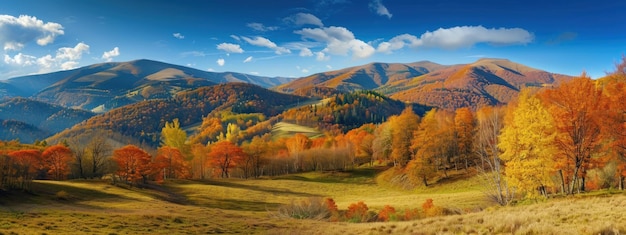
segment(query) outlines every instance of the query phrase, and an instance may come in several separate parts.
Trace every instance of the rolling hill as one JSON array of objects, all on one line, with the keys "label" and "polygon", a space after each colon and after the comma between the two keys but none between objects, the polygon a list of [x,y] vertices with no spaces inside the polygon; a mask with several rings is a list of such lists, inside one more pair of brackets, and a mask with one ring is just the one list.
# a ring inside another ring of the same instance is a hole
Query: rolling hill
[{"label": "rolling hill", "polygon": [[183,90],[189,90],[201,87],[230,82],[243,82],[255,84],[265,87],[275,86],[291,80],[288,78],[271,78],[230,72],[218,73],[203,71],[186,67],[148,60],[135,60],[135,61],[116,63],[102,63],[71,70],[39,75],[34,75],[14,78],[0,82],[0,98],[7,97],[28,97],[58,105],[102,112],[133,103],[148,99],[170,98],[176,93]]},{"label": "rolling hill", "polygon": [[274,88],[276,90],[284,92],[297,92],[301,89],[310,89],[311,86],[315,86],[333,88],[340,91],[349,92],[359,90],[371,90],[387,84],[408,79],[445,68],[445,66],[426,61],[406,64],[394,63],[372,63],[360,66],[322,73],[315,74],[307,77],[301,78]]},{"label": "rolling hill", "polygon": [[139,140],[150,145],[155,145],[159,143],[160,131],[166,123],[178,118],[183,127],[200,124],[203,117],[222,111],[231,111],[237,113],[262,113],[267,116],[273,116],[302,101],[307,101],[307,98],[270,91],[259,86],[246,83],[228,83],[205,87],[189,91],[180,92],[170,99],[163,99],[147,100],[124,106],[93,117],[81,123],[50,138],[51,142],[67,139],[78,136],[91,130],[101,130],[118,134],[122,136]]},{"label": "rolling hill", "polygon": [[19,138],[23,142],[30,143],[37,139],[41,140],[55,133],[59,132],[87,119],[95,115],[90,112],[78,109],[72,109],[39,101],[23,98],[12,98],[0,102],[0,120],[4,120],[0,134],[4,140]]}]

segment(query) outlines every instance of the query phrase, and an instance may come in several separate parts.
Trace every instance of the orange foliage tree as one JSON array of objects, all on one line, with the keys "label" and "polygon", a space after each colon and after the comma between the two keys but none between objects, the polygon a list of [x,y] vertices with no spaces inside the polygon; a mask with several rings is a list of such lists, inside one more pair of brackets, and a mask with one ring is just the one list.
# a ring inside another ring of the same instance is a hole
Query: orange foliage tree
[{"label": "orange foliage tree", "polygon": [[42,158],[44,163],[45,168],[48,169],[48,173],[51,178],[55,180],[61,180],[65,178],[70,172],[69,162],[73,159],[72,155],[72,151],[67,147],[62,145],[56,145],[47,148],[42,154]]},{"label": "orange foliage tree", "polygon": [[602,90],[597,87],[594,81],[583,73],[581,77],[577,78],[565,83],[554,89],[546,90],[541,97],[547,105],[555,121],[557,130],[557,146],[560,152],[560,156],[556,161],[562,181],[562,190],[567,185],[567,193],[571,194],[575,193],[576,187],[580,185],[580,190],[584,191],[584,182],[587,171],[596,163],[592,156],[600,151],[602,140],[601,132],[602,120],[605,116],[604,114],[607,109],[605,100],[602,94]]},{"label": "orange foliage tree", "polygon": [[151,170],[150,168],[151,156],[146,152],[140,148],[136,146],[132,145],[127,145],[127,146],[114,150],[113,155],[113,159],[117,164],[118,169],[116,173],[125,183],[136,183],[142,180],[145,182]]},{"label": "orange foliage tree", "polygon": [[413,138],[413,132],[417,130],[419,126],[419,117],[413,111],[411,106],[407,106],[407,108],[399,115],[394,119],[390,119],[391,131],[391,153],[390,158],[394,161],[394,165],[405,167],[412,157],[411,146]]},{"label": "orange foliage tree", "polygon": [[211,146],[211,150],[208,155],[208,164],[219,169],[221,172],[221,177],[226,178],[230,177],[229,170],[235,167],[242,162],[245,157],[245,154],[242,149],[238,146],[229,141],[221,141],[216,143]]},{"label": "orange foliage tree", "polygon": [[456,137],[458,159],[462,160],[465,165],[465,169],[468,169],[470,163],[473,159],[473,144],[475,128],[475,123],[474,116],[472,112],[469,108],[461,108],[456,110],[454,118],[454,126]]},{"label": "orange foliage tree", "polygon": [[172,179],[185,178],[189,177],[189,172],[188,165],[179,149],[173,147],[165,146],[158,149],[158,152],[153,164],[154,170],[163,172],[154,172],[159,174],[164,179]]},{"label": "orange foliage tree", "polygon": [[36,178],[38,173],[42,168],[42,153],[40,150],[32,149],[25,150],[19,150],[11,152],[8,154],[12,159],[14,171],[14,178],[17,179],[17,187],[23,189],[28,188],[29,182]]},{"label": "orange foliage tree", "polygon": [[626,56],[622,56],[622,62],[616,65],[616,70],[608,75],[608,83],[604,85],[604,93],[609,101],[609,108],[607,109],[609,118],[605,119],[604,128],[604,133],[613,140],[609,145],[613,151],[612,159],[617,165],[617,170],[616,175],[618,179],[618,187],[623,191],[625,187],[626,169]]}]

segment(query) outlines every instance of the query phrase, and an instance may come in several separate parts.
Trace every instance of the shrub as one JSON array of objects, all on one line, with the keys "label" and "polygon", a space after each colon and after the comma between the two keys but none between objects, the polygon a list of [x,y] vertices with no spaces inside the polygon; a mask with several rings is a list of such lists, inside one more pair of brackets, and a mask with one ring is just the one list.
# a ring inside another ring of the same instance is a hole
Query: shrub
[{"label": "shrub", "polygon": [[378,213],[377,220],[380,221],[386,222],[392,220],[397,220],[396,213],[396,211],[394,207],[387,205],[385,205],[383,209]]},{"label": "shrub", "polygon": [[418,209],[405,209],[403,217],[403,220],[407,221],[411,220],[414,220],[419,218],[419,213]]},{"label": "shrub", "polygon": [[329,208],[323,199],[319,197],[310,197],[299,202],[291,201],[291,203],[283,206],[279,207],[277,212],[273,215],[283,218],[310,219],[319,220],[325,219],[330,217],[330,213]]},{"label": "shrub", "polygon": [[347,218],[349,222],[367,222],[370,218],[368,212],[369,209],[365,203],[361,201],[357,202],[359,203],[353,203],[348,207],[348,211],[346,213],[346,218]]},{"label": "shrub", "polygon": [[430,217],[442,215],[444,214],[444,208],[437,206],[434,205],[433,200],[429,198],[422,204],[422,208],[425,216]]},{"label": "shrub", "polygon": [[326,198],[325,201],[325,203],[330,215],[329,221],[331,222],[335,222],[339,221],[340,217],[338,207],[335,202],[332,198]]}]

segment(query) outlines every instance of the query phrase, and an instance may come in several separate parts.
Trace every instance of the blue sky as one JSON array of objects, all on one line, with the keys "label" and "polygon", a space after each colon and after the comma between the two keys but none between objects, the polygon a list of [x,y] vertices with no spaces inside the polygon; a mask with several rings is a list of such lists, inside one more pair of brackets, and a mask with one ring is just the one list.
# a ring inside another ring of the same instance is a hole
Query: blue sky
[{"label": "blue sky", "polygon": [[482,0],[478,1],[406,0],[290,0],[264,1],[250,0],[206,1],[184,0],[175,1],[147,0],[6,0],[0,7],[0,44],[3,48],[0,63],[0,80],[22,75],[57,71],[110,61],[118,62],[139,59],[150,59],[212,71],[231,71],[266,76],[281,76],[300,77],[316,73],[374,62],[413,62],[427,60],[442,64],[470,63],[482,57],[504,58],[544,70],[571,75],[578,75],[584,70],[593,77],[599,77],[612,70],[614,65],[626,51],[626,26],[623,15],[626,10],[626,1],[616,0],[574,1],[520,1]]}]

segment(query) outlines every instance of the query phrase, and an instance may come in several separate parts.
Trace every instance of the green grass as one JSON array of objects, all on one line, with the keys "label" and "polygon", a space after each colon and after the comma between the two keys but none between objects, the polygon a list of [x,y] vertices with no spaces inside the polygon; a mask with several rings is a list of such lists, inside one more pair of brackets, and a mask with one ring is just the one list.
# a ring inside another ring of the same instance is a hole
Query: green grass
[{"label": "green grass", "polygon": [[[612,230],[626,232],[626,216],[622,209],[626,207],[626,196],[623,192],[609,191],[572,197],[553,199],[546,202],[532,202],[527,205],[507,207],[497,207],[485,200],[482,192],[474,179],[451,175],[451,179],[441,180],[437,185],[409,190],[398,189],[377,183],[375,177],[381,174],[384,168],[359,168],[348,171],[312,172],[255,180],[228,179],[208,180],[176,180],[141,188],[113,185],[105,181],[34,181],[32,192],[5,192],[0,194],[0,234],[196,234],[200,233],[323,234],[394,234],[477,233],[482,234],[519,232],[524,233],[546,234],[564,232],[568,234],[589,234]],[[428,198],[432,198],[435,205],[462,211],[480,211],[461,215],[437,217],[405,222],[356,224],[341,222],[337,223],[309,220],[283,219],[270,216],[279,206],[313,197],[332,197],[343,211],[353,202],[364,201],[372,211],[380,210],[386,205],[391,205],[399,211],[409,208],[421,208],[421,204]],[[68,194],[67,199],[59,199],[56,195],[60,190]],[[488,208],[481,211],[475,208]]]}]

